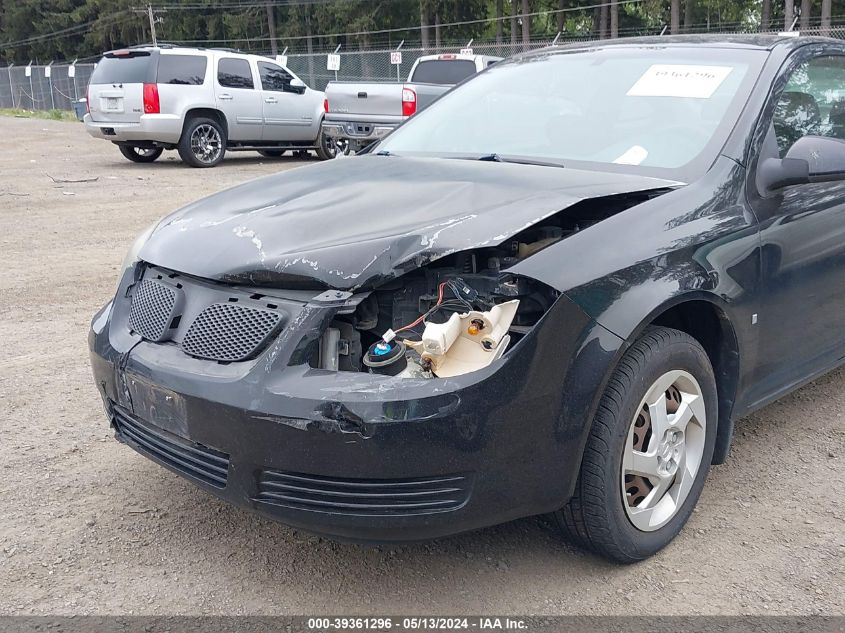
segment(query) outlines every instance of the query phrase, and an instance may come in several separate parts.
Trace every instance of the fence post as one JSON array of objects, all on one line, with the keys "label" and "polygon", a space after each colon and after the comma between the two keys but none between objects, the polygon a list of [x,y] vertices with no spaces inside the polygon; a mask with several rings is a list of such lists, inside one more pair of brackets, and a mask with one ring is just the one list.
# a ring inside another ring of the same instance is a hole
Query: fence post
[{"label": "fence post", "polygon": [[73,62],[68,69],[68,76],[72,79],[73,87],[74,101],[78,101],[78,92],[76,80],[76,74],[75,69],[78,58],[76,58]]},{"label": "fence post", "polygon": [[31,60],[27,68],[26,73],[29,79],[30,89],[31,108],[33,111],[36,110],[35,104],[34,89],[32,75],[32,62]]},{"label": "fence post", "polygon": [[10,94],[12,109],[15,109],[14,88],[12,78],[12,66],[14,66],[14,63],[10,63],[7,67],[10,89]]},{"label": "fence post", "polygon": [[53,90],[52,75],[52,68],[53,60],[45,67],[45,74],[47,78],[50,91],[51,103],[51,109],[55,110],[55,103]]}]

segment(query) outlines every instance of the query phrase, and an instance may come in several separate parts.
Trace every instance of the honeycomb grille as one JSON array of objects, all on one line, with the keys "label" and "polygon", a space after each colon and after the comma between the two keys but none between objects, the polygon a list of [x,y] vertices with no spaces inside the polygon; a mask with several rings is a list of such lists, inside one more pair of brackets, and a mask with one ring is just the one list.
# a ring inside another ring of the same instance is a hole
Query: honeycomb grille
[{"label": "honeycomb grille", "polygon": [[129,318],[130,328],[149,341],[158,342],[163,340],[173,317],[173,313],[176,302],[176,292],[171,288],[163,284],[149,280],[143,280],[138,285],[133,295]]},{"label": "honeycomb grille", "polygon": [[278,313],[227,303],[216,303],[204,309],[191,325],[182,341],[182,350],[191,355],[206,359],[229,362],[246,360],[261,350],[280,323],[281,317]]}]

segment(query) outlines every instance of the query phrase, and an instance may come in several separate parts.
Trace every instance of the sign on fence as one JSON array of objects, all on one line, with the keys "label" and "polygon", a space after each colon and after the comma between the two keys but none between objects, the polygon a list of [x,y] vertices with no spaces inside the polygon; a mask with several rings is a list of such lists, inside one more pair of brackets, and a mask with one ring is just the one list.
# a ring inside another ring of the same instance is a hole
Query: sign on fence
[{"label": "sign on fence", "polygon": [[391,51],[390,56],[390,63],[393,65],[402,65],[402,51]]},{"label": "sign on fence", "polygon": [[471,48],[463,48],[459,51],[461,55],[473,55],[473,49]]},{"label": "sign on fence", "polygon": [[74,78],[76,73],[76,70],[75,65],[70,65],[68,68],[68,77],[70,78]]},{"label": "sign on fence", "polygon": [[288,63],[288,59],[287,55],[276,55],[275,60],[281,65],[287,67]]},{"label": "sign on fence", "polygon": [[340,54],[327,54],[327,70],[332,71],[340,71]]},{"label": "sign on fence", "polygon": [[44,67],[44,74],[45,78],[51,78],[51,66],[47,65],[49,66]]},{"label": "sign on fence", "polygon": [[25,77],[31,77],[32,75],[32,70],[31,65],[27,65],[25,69]]}]

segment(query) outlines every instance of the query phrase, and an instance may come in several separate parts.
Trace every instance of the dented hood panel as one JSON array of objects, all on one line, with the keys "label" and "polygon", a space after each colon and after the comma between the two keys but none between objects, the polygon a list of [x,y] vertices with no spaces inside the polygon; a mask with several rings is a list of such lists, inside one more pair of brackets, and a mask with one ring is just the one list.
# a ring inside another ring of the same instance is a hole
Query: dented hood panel
[{"label": "dented hood panel", "polygon": [[139,254],[144,261],[188,274],[224,282],[292,288],[303,284],[348,290],[369,286],[454,252],[496,244],[547,217],[585,199],[679,185],[675,182],[621,174],[479,161],[375,156],[361,156],[290,170],[240,185],[186,206],[163,220]]}]

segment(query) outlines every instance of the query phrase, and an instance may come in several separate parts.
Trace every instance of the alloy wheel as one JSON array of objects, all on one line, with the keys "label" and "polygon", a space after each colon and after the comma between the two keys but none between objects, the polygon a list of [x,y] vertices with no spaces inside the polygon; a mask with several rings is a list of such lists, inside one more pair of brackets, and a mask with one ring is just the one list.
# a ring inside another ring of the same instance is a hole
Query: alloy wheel
[{"label": "alloy wheel", "polygon": [[701,464],[705,446],[706,414],[702,390],[695,378],[686,371],[676,370],[665,373],[653,383],[646,393],[629,428],[622,461],[621,485],[622,499],[628,519],[640,531],[655,531],[671,520],[682,506],[692,487]]},{"label": "alloy wheel", "polygon": [[207,124],[201,124],[192,131],[190,140],[191,150],[194,156],[200,161],[207,164],[214,163],[219,157],[223,150],[222,140],[219,132],[214,126]]}]

